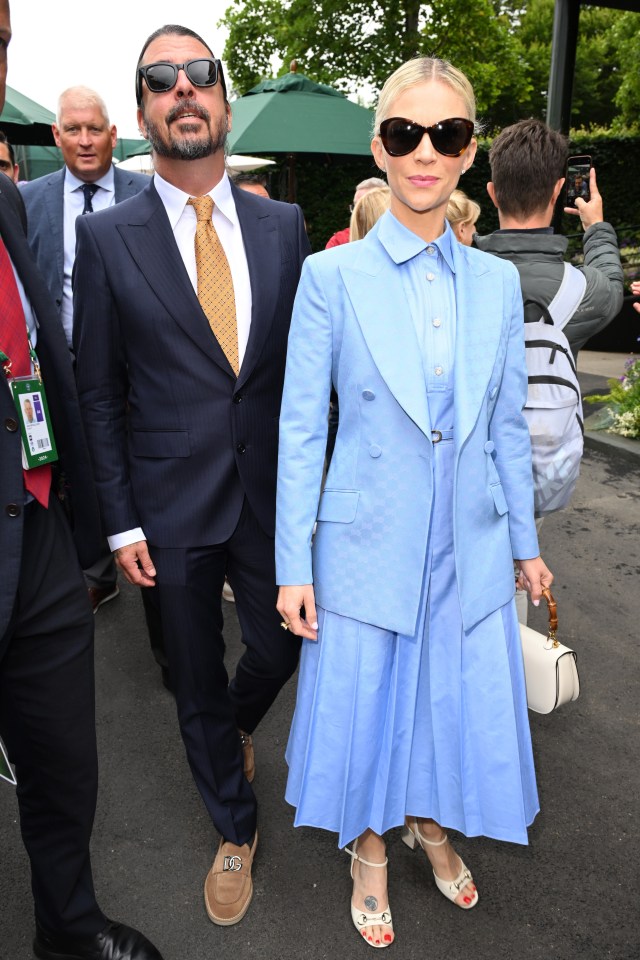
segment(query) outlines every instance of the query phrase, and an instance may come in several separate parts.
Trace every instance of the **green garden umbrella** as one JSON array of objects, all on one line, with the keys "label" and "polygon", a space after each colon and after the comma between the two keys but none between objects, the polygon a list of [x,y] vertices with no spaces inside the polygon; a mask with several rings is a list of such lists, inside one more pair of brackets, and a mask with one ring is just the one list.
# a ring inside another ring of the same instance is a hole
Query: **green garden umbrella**
[{"label": "green garden umbrella", "polygon": [[12,145],[30,145],[53,146],[54,142],[51,124],[55,122],[55,115],[44,107],[7,85],[5,105],[0,118],[0,128],[6,135]]},{"label": "green garden umbrella", "polygon": [[295,200],[295,155],[299,153],[369,155],[373,117],[372,112],[350,101],[342,94],[330,87],[315,83],[303,75],[296,72],[294,61],[291,72],[275,79],[263,81],[242,97],[231,103],[233,122],[228,145],[232,152],[246,154],[287,154],[289,168],[289,200]]}]

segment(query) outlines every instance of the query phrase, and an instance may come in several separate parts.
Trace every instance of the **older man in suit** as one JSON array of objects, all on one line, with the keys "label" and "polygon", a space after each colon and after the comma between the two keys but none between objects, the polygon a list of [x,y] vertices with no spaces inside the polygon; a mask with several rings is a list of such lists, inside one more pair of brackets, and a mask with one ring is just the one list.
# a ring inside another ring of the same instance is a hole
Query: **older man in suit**
[{"label": "older man in suit", "polygon": [[[28,215],[28,237],[31,248],[57,307],[69,347],[72,348],[72,274],[75,257],[76,221],[78,216],[109,207],[138,193],[149,181],[145,175],[119,170],[112,162],[112,151],[116,144],[117,132],[115,125],[110,124],[106,104],[96,92],[85,86],[74,86],[64,91],[59,98],[57,122],[52,125],[54,138],[63,155],[65,166],[51,175],[46,175],[24,185],[22,191]],[[91,568],[85,571],[85,578],[94,612],[118,594],[117,573],[110,550],[105,542],[99,558]]]},{"label": "older man in suit", "polygon": [[[97,760],[94,715],[93,620],[78,562],[92,563],[100,544],[99,512],[77,399],[69,351],[48,291],[29,251],[22,218],[24,207],[18,190],[8,178],[0,174],[0,349],[2,353],[0,396],[0,503],[0,732],[16,772],[21,832],[30,859],[36,923],[35,955],[42,960],[161,960],[159,953],[145,937],[122,924],[110,922],[100,910],[94,894],[89,848],[97,792]],[[46,389],[53,433],[61,456],[59,463],[23,470],[19,403],[15,402],[10,388],[14,377],[35,377],[30,357],[29,340],[39,363],[38,393]],[[4,102],[7,46],[11,35],[8,0],[0,0],[0,110]],[[59,466],[74,490],[75,524],[73,535],[56,493]]]},{"label": "older man in suit", "polygon": [[[157,582],[164,633],[181,729],[193,775],[222,841],[205,884],[205,900],[210,919],[223,926],[238,922],[246,912],[252,895],[251,867],[257,841],[251,734],[298,663],[298,640],[280,628],[277,612],[273,545],[278,422],[290,315],[302,263],[309,250],[301,209],[237,190],[226,175],[224,145],[232,121],[221,66],[203,40],[187,27],[160,27],[145,43],[136,71],[139,128],[152,144],[156,176],[147,188],[131,200],[78,222],[74,322],[79,392],[93,457],[106,530],[121,570],[130,582],[147,586]],[[233,589],[246,649],[229,684],[223,658],[221,594],[225,573]]]}]

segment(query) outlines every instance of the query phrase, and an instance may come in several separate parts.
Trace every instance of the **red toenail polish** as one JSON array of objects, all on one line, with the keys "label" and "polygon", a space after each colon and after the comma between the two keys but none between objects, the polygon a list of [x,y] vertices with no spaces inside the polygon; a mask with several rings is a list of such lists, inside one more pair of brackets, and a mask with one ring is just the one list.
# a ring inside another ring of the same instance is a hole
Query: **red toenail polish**
[{"label": "red toenail polish", "polygon": [[391,942],[392,938],[391,939],[391,935],[388,934],[384,936],[384,940],[387,942]]},{"label": "red toenail polish", "polygon": [[380,943],[380,940],[378,939],[376,939],[375,943],[378,944]]},{"label": "red toenail polish", "polygon": [[471,898],[467,897],[464,897],[464,902],[468,904],[471,903]]}]

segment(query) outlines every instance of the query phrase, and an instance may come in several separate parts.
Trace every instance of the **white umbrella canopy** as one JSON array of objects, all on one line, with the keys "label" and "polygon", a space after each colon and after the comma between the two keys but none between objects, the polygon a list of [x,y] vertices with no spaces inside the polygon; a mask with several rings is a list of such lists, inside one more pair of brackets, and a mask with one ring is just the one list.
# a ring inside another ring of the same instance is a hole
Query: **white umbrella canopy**
[{"label": "white umbrella canopy", "polygon": [[[233,172],[246,172],[258,169],[267,166],[274,165],[274,161],[262,158],[233,154],[226,157],[226,165],[229,170]],[[154,171],[151,153],[145,153],[132,156],[118,163],[119,168],[122,169],[152,175]]]}]

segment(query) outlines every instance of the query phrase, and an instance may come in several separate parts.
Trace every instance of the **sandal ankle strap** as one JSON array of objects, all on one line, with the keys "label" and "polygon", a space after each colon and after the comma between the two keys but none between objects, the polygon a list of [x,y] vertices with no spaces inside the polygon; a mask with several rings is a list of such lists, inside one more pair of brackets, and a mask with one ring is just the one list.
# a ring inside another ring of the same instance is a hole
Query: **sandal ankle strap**
[{"label": "sandal ankle strap", "polygon": [[373,867],[386,867],[388,864],[388,858],[385,858],[385,861],[381,863],[374,863],[362,858],[359,854],[348,847],[343,848],[353,859],[358,861],[368,866]]},{"label": "sandal ankle strap", "polygon": [[433,841],[426,838],[420,831],[419,826],[417,821],[413,821],[413,826],[410,826],[409,820],[405,821],[408,828],[415,836],[419,843],[423,843],[432,846],[436,847],[444,845],[448,839],[447,833],[445,832],[442,838],[438,841]]}]

